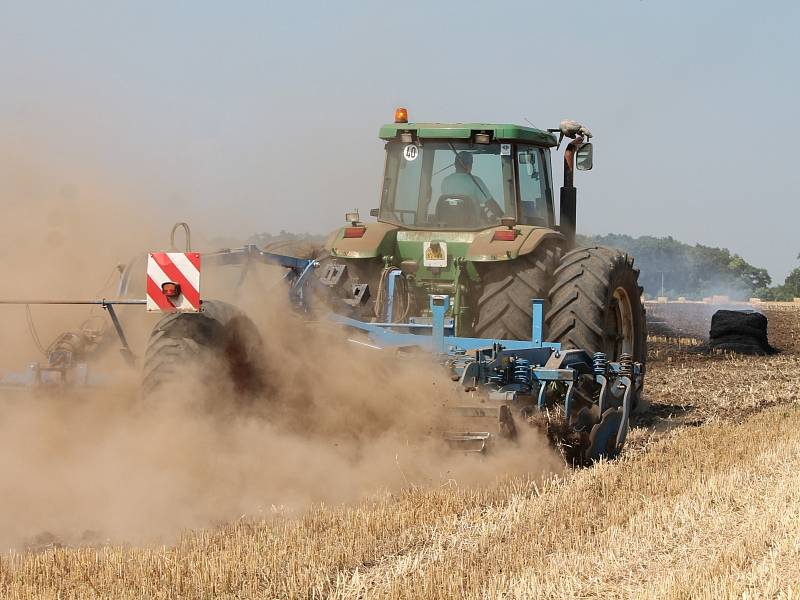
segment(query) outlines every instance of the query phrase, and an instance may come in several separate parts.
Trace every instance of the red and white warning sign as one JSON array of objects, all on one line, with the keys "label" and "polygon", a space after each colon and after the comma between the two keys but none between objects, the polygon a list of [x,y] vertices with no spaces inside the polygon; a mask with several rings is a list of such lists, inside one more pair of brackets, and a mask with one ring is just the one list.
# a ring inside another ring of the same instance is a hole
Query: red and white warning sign
[{"label": "red and white warning sign", "polygon": [[183,253],[179,252],[157,252],[149,254],[147,268],[147,311],[163,311],[200,312],[200,254],[192,252]]}]

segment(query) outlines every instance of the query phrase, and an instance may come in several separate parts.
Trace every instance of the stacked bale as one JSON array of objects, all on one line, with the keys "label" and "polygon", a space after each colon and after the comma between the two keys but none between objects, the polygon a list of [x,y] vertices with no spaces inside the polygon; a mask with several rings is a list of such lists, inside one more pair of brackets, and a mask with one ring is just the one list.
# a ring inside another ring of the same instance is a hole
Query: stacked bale
[{"label": "stacked bale", "polygon": [[717,310],[712,317],[709,338],[709,344],[712,349],[755,355],[768,355],[778,352],[768,343],[767,330],[768,320],[763,314],[752,311]]}]

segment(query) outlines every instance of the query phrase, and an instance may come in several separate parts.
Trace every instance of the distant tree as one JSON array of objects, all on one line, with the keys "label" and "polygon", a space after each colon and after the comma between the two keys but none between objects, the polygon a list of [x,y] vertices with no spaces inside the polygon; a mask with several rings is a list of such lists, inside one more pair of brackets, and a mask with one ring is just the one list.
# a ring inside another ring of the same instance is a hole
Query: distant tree
[{"label": "distant tree", "polygon": [[800,297],[800,268],[794,268],[787,276],[782,287],[784,288],[784,295],[787,296],[787,301],[795,297]]},{"label": "distant tree", "polygon": [[716,294],[725,294],[744,299],[759,291],[770,288],[771,279],[766,269],[756,267],[746,262],[741,256],[731,253],[728,249],[711,247],[699,244],[692,246],[676,240],[670,236],[661,238],[650,236],[635,237],[618,234],[609,234],[601,236],[580,236],[579,243],[590,245],[599,244],[618,248],[631,254],[641,270],[640,281],[647,295],[654,296],[660,293],[663,278],[665,293],[671,296],[683,296],[695,298]]}]

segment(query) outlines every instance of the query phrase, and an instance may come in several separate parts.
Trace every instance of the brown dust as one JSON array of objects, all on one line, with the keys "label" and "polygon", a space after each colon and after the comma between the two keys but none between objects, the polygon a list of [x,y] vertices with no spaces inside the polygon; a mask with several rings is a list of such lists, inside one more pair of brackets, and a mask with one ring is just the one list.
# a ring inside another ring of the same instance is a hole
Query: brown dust
[{"label": "brown dust", "polygon": [[[92,369],[105,382],[95,389],[0,392],[0,499],[0,549],[114,543],[170,543],[182,530],[217,526],[240,518],[294,514],[312,505],[348,503],[388,493],[441,486],[480,486],[512,473],[536,478],[564,468],[543,437],[531,431],[522,441],[525,451],[501,451],[484,460],[447,451],[439,434],[447,426],[441,407],[463,395],[430,358],[371,349],[348,341],[347,334],[324,323],[308,323],[290,313],[279,267],[258,268],[241,290],[229,285],[238,272],[203,273],[204,297],[211,293],[244,307],[256,323],[267,350],[265,367],[270,392],[257,400],[257,411],[238,412],[221,369],[217,384],[207,386],[205,378],[188,376],[157,402],[144,402],[139,395],[139,369],[128,369],[117,354],[118,343],[110,328]],[[169,224],[150,224],[142,207],[99,187],[64,188],[35,170],[24,177],[17,172],[1,193],[5,216],[0,227],[0,298],[88,298],[113,296],[117,274],[113,269],[150,249],[166,249]],[[0,372],[21,371],[33,360],[45,361],[34,343],[22,306],[0,306]],[[77,328],[90,314],[108,322],[101,309],[31,306],[35,329],[44,347],[62,331]],[[135,354],[143,356],[147,335],[159,317],[144,315],[141,307],[119,308]],[[200,240],[194,249],[215,250]],[[219,365],[205,364],[200,369],[219,369]]]}]

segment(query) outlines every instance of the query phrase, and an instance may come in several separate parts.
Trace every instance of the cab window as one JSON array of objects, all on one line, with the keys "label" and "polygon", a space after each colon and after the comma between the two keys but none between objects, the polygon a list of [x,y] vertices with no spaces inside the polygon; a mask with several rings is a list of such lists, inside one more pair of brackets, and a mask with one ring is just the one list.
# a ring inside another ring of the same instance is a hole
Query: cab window
[{"label": "cab window", "polygon": [[550,218],[547,172],[541,149],[537,147],[519,145],[516,151],[516,163],[519,185],[519,199],[520,213],[518,217],[518,222],[525,225],[548,226]]},{"label": "cab window", "polygon": [[516,217],[515,204],[513,157],[510,150],[502,151],[500,143],[480,144],[458,141],[426,141],[421,144],[406,144],[392,141],[387,144],[387,159],[379,218],[383,221],[417,228],[453,230],[477,230],[499,225],[503,216]]}]

